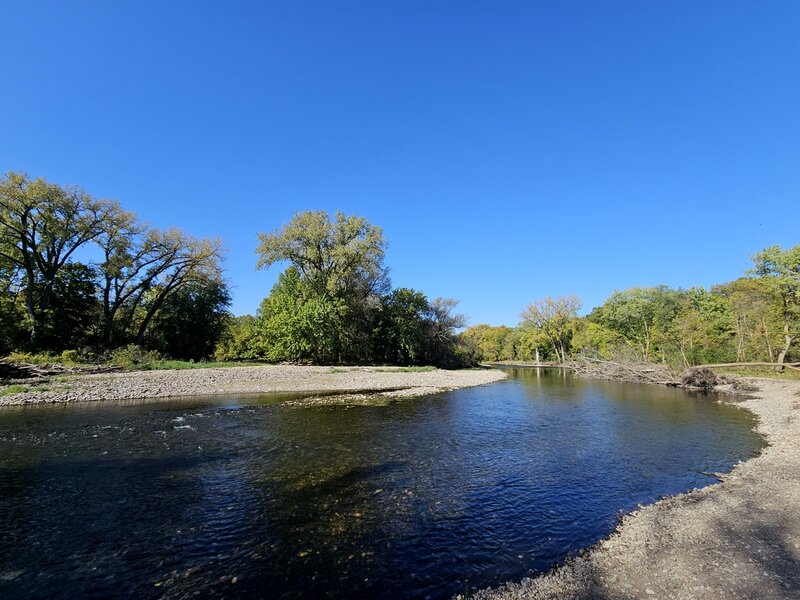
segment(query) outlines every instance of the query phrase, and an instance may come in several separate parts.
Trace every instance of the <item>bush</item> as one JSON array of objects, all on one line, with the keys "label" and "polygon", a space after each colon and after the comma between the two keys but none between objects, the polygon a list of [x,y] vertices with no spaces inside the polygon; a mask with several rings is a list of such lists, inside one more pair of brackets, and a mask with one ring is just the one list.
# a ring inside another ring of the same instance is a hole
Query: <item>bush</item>
[{"label": "bush", "polygon": [[76,364],[81,362],[80,354],[78,350],[64,350],[61,355],[61,363],[65,365],[71,365]]},{"label": "bush", "polygon": [[23,364],[44,365],[58,363],[60,359],[55,355],[47,353],[39,353],[35,354],[23,352],[12,352],[4,359],[8,362],[14,364]]},{"label": "bush", "polygon": [[136,345],[132,344],[126,347],[115,350],[112,354],[110,361],[113,364],[126,368],[136,368],[140,369],[144,368],[148,368],[150,364],[161,359],[161,357],[156,351],[148,351]]}]

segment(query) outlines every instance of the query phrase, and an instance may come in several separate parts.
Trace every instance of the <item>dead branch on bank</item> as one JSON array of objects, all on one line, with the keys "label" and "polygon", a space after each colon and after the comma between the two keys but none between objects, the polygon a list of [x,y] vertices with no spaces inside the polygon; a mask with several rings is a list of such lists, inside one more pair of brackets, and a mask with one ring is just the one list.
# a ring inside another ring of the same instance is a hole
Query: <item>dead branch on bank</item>
[{"label": "dead branch on bank", "polygon": [[34,379],[38,380],[45,379],[52,376],[78,374],[115,372],[123,370],[123,367],[115,365],[82,365],[70,367],[58,364],[53,364],[37,365],[26,363],[12,363],[4,360],[0,360],[0,380],[25,380]]}]

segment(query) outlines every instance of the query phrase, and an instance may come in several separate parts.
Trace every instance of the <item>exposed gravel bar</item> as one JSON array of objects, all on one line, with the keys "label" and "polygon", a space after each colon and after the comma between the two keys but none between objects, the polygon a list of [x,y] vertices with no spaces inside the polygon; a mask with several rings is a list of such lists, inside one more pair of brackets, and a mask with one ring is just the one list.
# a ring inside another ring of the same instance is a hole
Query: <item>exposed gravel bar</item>
[{"label": "exposed gravel bar", "polygon": [[261,366],[127,372],[108,374],[62,376],[22,393],[0,396],[0,406],[9,405],[159,398],[216,394],[253,394],[275,392],[374,392],[385,395],[400,396],[416,396],[491,383],[507,377],[505,373],[495,369],[475,370],[437,370],[417,372],[388,367],[340,367],[290,366]]},{"label": "exposed gravel bar", "polygon": [[756,414],[760,420],[759,431],[766,436],[769,446],[756,458],[739,464],[718,484],[665,499],[627,515],[610,537],[542,577],[532,578],[475,594],[475,600],[546,599],[629,599],[652,598],[725,600],[732,599],[800,599],[800,417],[800,382],[753,379],[747,381],[759,387],[752,398],[741,401],[740,405]]}]

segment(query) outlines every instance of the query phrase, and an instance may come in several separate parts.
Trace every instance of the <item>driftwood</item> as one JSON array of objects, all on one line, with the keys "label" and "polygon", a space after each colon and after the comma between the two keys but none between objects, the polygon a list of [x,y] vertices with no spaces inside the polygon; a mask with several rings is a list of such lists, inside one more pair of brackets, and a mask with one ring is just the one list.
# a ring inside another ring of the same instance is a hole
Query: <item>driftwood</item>
[{"label": "driftwood", "polygon": [[42,379],[53,376],[73,374],[98,373],[114,372],[123,370],[122,366],[112,365],[84,365],[68,367],[58,364],[51,364],[37,365],[26,363],[13,363],[0,360],[0,379],[5,380],[12,379],[16,380],[37,379]]},{"label": "driftwood", "polygon": [[677,387],[682,385],[677,374],[665,365],[642,363],[624,363],[583,357],[563,365],[574,370],[576,374],[582,377],[608,380],[657,384]]}]

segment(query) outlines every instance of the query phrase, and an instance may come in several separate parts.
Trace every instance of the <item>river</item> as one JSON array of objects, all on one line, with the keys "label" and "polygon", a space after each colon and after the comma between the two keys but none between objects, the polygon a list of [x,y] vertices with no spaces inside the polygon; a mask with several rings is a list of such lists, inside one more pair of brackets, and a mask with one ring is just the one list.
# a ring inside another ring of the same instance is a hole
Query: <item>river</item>
[{"label": "river", "polygon": [[609,534],[620,515],[643,503],[715,482],[710,476],[758,453],[763,443],[749,413],[706,397],[663,387],[580,380],[553,370],[510,369],[507,381],[379,406],[297,408],[280,404],[292,396],[226,397],[52,406],[8,407],[0,410],[0,598],[210,597],[265,598],[444,598],[539,572]]}]

